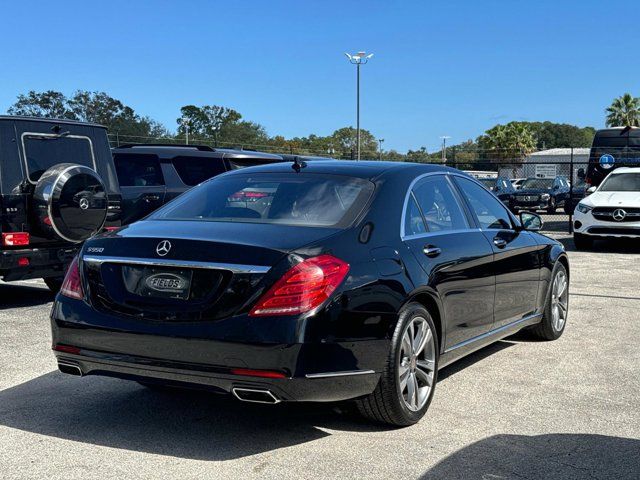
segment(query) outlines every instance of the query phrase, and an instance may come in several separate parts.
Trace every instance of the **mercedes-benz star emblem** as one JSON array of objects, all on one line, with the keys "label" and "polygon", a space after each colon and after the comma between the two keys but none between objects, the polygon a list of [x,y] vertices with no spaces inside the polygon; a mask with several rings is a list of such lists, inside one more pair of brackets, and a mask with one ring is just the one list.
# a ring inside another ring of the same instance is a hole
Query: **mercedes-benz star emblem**
[{"label": "mercedes-benz star emblem", "polygon": [[614,220],[619,221],[623,221],[626,216],[626,211],[622,209],[616,209],[613,213],[612,215]]},{"label": "mercedes-benz star emblem", "polygon": [[166,256],[169,252],[171,248],[171,243],[167,240],[163,240],[157,245],[156,249],[156,253],[160,256]]},{"label": "mercedes-benz star emblem", "polygon": [[89,207],[89,200],[86,198],[84,197],[80,199],[79,204],[80,208],[83,210],[87,210]]}]

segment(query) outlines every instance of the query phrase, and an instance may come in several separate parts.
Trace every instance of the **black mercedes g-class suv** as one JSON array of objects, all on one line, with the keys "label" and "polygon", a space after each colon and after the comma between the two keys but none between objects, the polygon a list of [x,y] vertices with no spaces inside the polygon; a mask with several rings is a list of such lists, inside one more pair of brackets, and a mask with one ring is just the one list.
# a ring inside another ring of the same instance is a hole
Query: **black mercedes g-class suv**
[{"label": "black mercedes g-class suv", "polygon": [[204,145],[164,144],[130,144],[117,147],[112,150],[122,197],[122,224],[129,224],[144,217],[193,186],[227,171],[266,163],[283,162],[283,156],[250,150],[239,150],[215,148]]},{"label": "black mercedes g-class suv", "polygon": [[105,128],[99,125],[63,120],[26,117],[0,116],[0,276],[4,281],[43,278],[51,290],[59,289],[66,266],[74,256],[80,243],[107,226],[120,226],[120,198],[116,174]]}]

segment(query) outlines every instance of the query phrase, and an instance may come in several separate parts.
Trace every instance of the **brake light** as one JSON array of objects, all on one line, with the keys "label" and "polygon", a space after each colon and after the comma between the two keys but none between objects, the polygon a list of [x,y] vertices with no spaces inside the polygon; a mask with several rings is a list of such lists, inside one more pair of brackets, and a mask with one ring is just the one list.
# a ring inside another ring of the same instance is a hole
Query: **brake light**
[{"label": "brake light", "polygon": [[78,256],[76,256],[71,263],[65,277],[61,288],[60,293],[65,296],[76,299],[82,299],[84,296],[81,281],[80,273]]},{"label": "brake light", "polygon": [[253,316],[295,315],[311,311],[326,301],[344,279],[349,270],[349,264],[331,255],[323,255],[305,260],[287,271],[258,301],[248,315]]},{"label": "brake light", "polygon": [[2,234],[2,244],[5,246],[22,246],[29,245],[30,241],[30,234],[27,232],[7,232]]},{"label": "brake light", "polygon": [[58,344],[54,344],[52,348],[55,352],[56,351],[73,354],[79,354],[81,350],[80,348],[72,346]]}]

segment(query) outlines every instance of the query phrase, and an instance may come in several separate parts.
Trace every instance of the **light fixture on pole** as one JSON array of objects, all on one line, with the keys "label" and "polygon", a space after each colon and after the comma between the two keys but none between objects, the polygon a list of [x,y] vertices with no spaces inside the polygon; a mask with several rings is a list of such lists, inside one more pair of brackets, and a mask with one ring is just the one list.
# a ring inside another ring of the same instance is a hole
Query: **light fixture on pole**
[{"label": "light fixture on pole", "polygon": [[384,139],[380,138],[382,139],[378,139],[379,145],[379,160],[382,160],[382,145],[384,141]]},{"label": "light fixture on pole", "polygon": [[185,134],[186,136],[185,140],[187,145],[189,144],[189,122],[188,118],[182,116],[181,123],[185,130]]},{"label": "light fixture on pole", "polygon": [[446,163],[447,160],[446,155],[446,140],[452,137],[448,136],[440,136],[440,137],[442,140],[442,162],[445,163]]},{"label": "light fixture on pole", "polygon": [[361,145],[360,136],[360,66],[367,63],[370,58],[372,58],[373,54],[368,54],[365,52],[359,52],[352,55],[348,53],[345,54],[351,63],[356,65],[357,69],[357,128],[356,126],[357,134],[357,160],[360,160]]}]

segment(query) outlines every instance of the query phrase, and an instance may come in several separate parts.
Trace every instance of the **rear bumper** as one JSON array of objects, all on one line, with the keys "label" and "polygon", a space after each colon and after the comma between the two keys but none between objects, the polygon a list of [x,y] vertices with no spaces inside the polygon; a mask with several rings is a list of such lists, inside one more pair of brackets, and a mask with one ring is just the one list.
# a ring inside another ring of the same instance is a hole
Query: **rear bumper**
[{"label": "rear bumper", "polygon": [[347,400],[367,395],[375,389],[379,379],[379,374],[371,371],[328,372],[324,374],[299,377],[275,378],[264,378],[235,375],[222,372],[220,368],[206,365],[187,365],[153,359],[143,359],[127,356],[82,350],[80,354],[74,355],[67,353],[55,352],[58,362],[67,366],[72,365],[78,367],[83,375],[100,375],[151,383],[167,384],[192,388],[201,388],[228,394],[235,388],[243,388],[270,391],[278,401],[302,401],[327,402]]},{"label": "rear bumper", "polygon": [[[66,247],[46,248],[33,248],[13,250],[2,250],[0,253],[0,276],[6,281],[12,281],[36,278],[57,277],[62,277],[65,272],[66,265],[70,262],[77,252],[79,247],[71,246]],[[18,262],[22,258],[26,258],[30,261],[28,266],[20,266]]]},{"label": "rear bumper", "polygon": [[[102,375],[141,381],[181,384],[229,393],[236,387],[269,390],[280,401],[341,401],[367,395],[375,389],[388,354],[390,344],[388,339],[362,339],[331,341],[326,338],[302,343],[294,341],[287,331],[296,328],[296,318],[255,319],[239,316],[219,321],[181,322],[159,322],[104,314],[82,301],[69,299],[59,295],[52,310],[51,317],[53,344],[75,347],[69,351],[53,351],[59,362],[79,367],[83,375]],[[238,369],[278,372],[284,378],[265,378],[247,373],[238,375]]]}]

